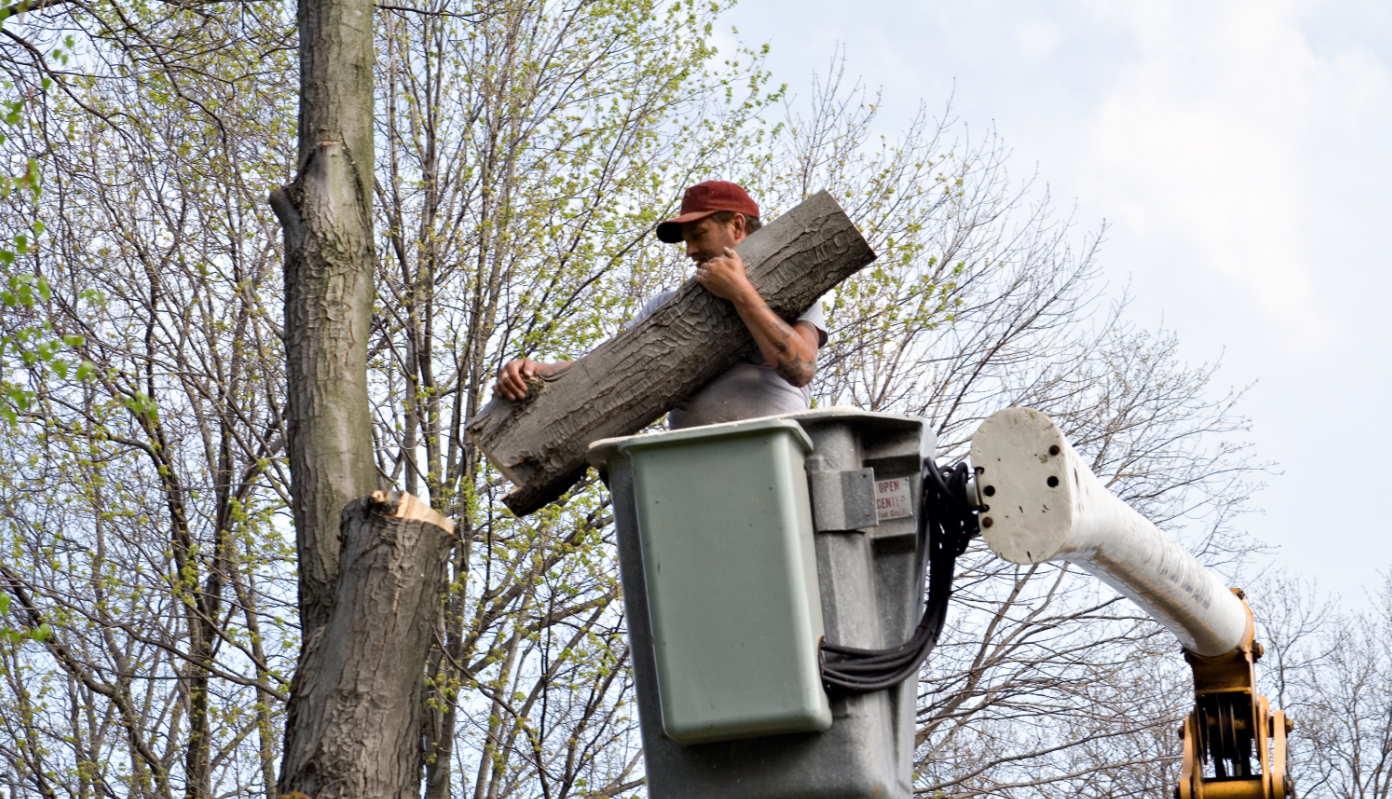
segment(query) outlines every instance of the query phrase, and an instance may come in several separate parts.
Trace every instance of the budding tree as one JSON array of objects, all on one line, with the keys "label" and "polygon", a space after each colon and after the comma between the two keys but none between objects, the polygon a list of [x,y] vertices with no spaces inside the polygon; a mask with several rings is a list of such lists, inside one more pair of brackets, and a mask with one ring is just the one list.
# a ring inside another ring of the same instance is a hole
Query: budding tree
[{"label": "budding tree", "polygon": [[[643,793],[607,495],[588,478],[558,504],[520,521],[499,504],[508,487],[463,437],[461,425],[485,403],[496,367],[511,357],[574,358],[616,331],[644,299],[687,278],[683,254],[650,235],[692,181],[717,177],[743,181],[772,219],[811,193],[829,188],[882,255],[873,267],[826,297],[833,340],[820,358],[817,402],[920,414],[932,421],[943,461],[959,457],[978,420],[1011,403],[1050,412],[1113,490],[1228,569],[1244,549],[1233,523],[1248,491],[1232,399],[1213,394],[1214,369],[1184,367],[1172,336],[1136,330],[1099,295],[1097,236],[1058,216],[1042,190],[1011,178],[1003,142],[928,118],[880,140],[871,102],[831,80],[803,113],[783,111],[755,52],[715,52],[706,4],[611,0],[555,5],[519,0],[295,9],[283,3],[156,4],[70,0],[3,21],[8,68],[27,50],[10,33],[44,52],[73,34],[80,58],[31,92],[34,122],[1,144],[12,165],[43,154],[44,192],[0,200],[5,232],[47,219],[44,238],[15,261],[53,286],[34,306],[75,348],[67,375],[12,357],[3,376],[34,394],[32,404],[2,429],[5,626],[20,633],[49,624],[51,638],[0,639],[0,769],[13,793],[51,796],[276,794],[287,704],[301,647],[329,617],[342,505],[387,483],[420,496],[456,523],[431,624],[421,712],[422,783],[427,796],[629,796]],[[1184,676],[1170,641],[1122,601],[1064,569],[1010,567],[971,550],[948,629],[920,687],[919,788],[947,796],[1144,793],[1166,784]],[[349,68],[324,70],[337,35],[354,38]],[[33,328],[39,318],[17,308],[1,317],[6,334]],[[265,195],[285,185],[273,216]]]}]

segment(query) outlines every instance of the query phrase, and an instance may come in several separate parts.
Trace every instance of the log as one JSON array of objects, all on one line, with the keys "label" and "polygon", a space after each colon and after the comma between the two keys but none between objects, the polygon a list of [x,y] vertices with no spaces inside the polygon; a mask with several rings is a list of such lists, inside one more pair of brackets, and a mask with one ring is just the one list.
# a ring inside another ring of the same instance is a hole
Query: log
[{"label": "log", "polygon": [[339,568],[329,620],[305,642],[291,692],[278,794],[299,793],[315,799],[414,799],[419,796],[422,764],[421,728],[425,663],[444,587],[444,566],[455,525],[408,493],[378,491],[350,502],[341,514]]},{"label": "log", "polygon": [[[503,500],[515,515],[524,516],[556,500],[585,474],[585,450],[593,440],[634,434],[656,420],[701,386],[730,367],[756,344],[731,303],[709,293],[692,278],[651,315],[599,345],[592,352],[546,379],[533,381],[527,398],[516,402],[497,396],[465,426],[469,437],[516,487]],[[775,312],[791,323],[823,294],[874,260],[876,254],[830,194],[824,191],[810,198],[737,245],[751,283]]]}]

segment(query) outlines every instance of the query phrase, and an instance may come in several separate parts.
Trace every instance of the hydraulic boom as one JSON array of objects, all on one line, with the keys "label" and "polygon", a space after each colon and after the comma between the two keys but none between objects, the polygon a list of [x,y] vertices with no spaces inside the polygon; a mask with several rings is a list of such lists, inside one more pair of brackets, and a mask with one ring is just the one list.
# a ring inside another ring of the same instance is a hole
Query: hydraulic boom
[{"label": "hydraulic boom", "polygon": [[1241,589],[1230,589],[1176,542],[1106,490],[1047,417],[1029,408],[1010,408],[987,418],[973,438],[971,453],[979,502],[979,522],[983,537],[997,555],[1017,564],[1064,560],[1082,567],[1132,600],[1178,638],[1194,676],[1196,706],[1183,725],[1183,767],[1175,799],[1282,799],[1295,794],[1286,769],[1286,735],[1293,727],[1280,710],[1272,712],[1267,699],[1255,692],[1255,665],[1263,650],[1253,639],[1253,617]]}]

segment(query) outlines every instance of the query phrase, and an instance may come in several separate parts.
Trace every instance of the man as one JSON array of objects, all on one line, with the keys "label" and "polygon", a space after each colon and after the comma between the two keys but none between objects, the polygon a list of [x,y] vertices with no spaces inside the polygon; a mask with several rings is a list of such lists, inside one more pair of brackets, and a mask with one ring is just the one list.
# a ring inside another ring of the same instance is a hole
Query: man
[{"label": "man", "polygon": [[[817,350],[827,341],[820,301],[790,325],[771,310],[749,281],[742,260],[733,247],[761,227],[758,206],[740,185],[726,181],[709,181],[688,188],[683,197],[680,215],[657,226],[657,238],[666,243],[685,243],[687,255],[696,263],[696,281],[716,296],[731,302],[758,345],[734,365],[683,401],[669,414],[669,427],[677,429],[802,410],[810,405],[810,383],[815,375]],[[501,368],[494,392],[514,401],[526,397],[528,378],[550,376],[570,363],[541,363],[521,357]],[[634,321],[644,318],[676,292],[668,290],[647,301]]]}]

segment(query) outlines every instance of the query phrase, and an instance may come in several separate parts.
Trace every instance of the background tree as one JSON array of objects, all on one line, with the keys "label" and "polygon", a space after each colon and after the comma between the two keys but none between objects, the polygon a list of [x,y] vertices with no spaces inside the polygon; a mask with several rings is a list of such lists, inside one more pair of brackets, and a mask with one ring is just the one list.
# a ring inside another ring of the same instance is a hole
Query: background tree
[{"label": "background tree", "polygon": [[1301,796],[1366,797],[1376,799],[1392,796],[1392,641],[1392,575],[1384,574],[1384,583],[1363,609],[1348,611],[1343,603],[1320,595],[1313,585],[1285,574],[1275,574],[1260,595],[1273,612],[1262,631],[1274,656],[1264,659],[1266,690],[1274,698],[1279,696],[1295,722],[1291,756],[1304,767],[1293,775]]},{"label": "background tree", "polygon": [[[57,631],[43,646],[15,645],[7,653],[5,715],[25,753],[11,762],[10,782],[36,794],[202,796],[270,787],[274,774],[279,709],[288,687],[284,656],[296,633],[284,580],[294,572],[275,519],[284,507],[282,362],[277,329],[278,255],[268,244],[274,228],[263,207],[264,187],[287,172],[290,131],[283,9],[254,5],[226,15],[200,7],[65,4],[27,15],[22,32],[34,40],[63,29],[83,38],[73,69],[50,76],[61,89],[41,96],[45,123],[14,143],[48,155],[43,205],[51,243],[29,253],[26,263],[55,287],[42,309],[61,334],[82,337],[81,355],[99,365],[88,380],[29,374],[37,401],[6,436],[7,553],[4,573],[14,619],[30,627],[50,620]],[[106,298],[101,306],[81,300],[95,294]]]},{"label": "background tree", "polygon": [[[942,461],[961,456],[979,420],[1007,404],[1029,404],[1052,415],[1110,486],[1240,585],[1250,545],[1235,531],[1253,475],[1233,397],[1214,392],[1215,366],[1184,366],[1172,335],[1134,329],[1097,281],[1100,233],[1080,235],[1032,182],[1012,179],[1003,142],[925,115],[893,140],[876,137],[875,102],[832,72],[798,113],[749,52],[713,52],[714,11],[698,3],[601,0],[554,4],[501,0],[474,4],[380,5],[376,11],[373,259],[377,289],[366,352],[374,476],[419,495],[459,524],[429,663],[425,785],[428,796],[631,796],[643,793],[606,493],[588,481],[547,511],[517,521],[497,502],[508,487],[460,434],[508,357],[572,358],[615,331],[642,300],[688,276],[682,253],[648,235],[690,182],[714,176],[746,182],[772,218],[810,192],[829,187],[882,254],[877,264],[827,298],[832,337],[815,385],[818,402],[919,414],[932,421]],[[25,94],[32,121],[0,145],[10,167],[44,154],[44,192],[0,200],[0,230],[49,220],[39,247],[15,256],[16,269],[48,280],[52,296],[0,318],[6,334],[50,320],[55,336],[82,337],[70,359],[97,365],[86,379],[11,359],[5,376],[35,397],[0,434],[5,457],[0,588],[10,600],[2,623],[19,631],[50,624],[49,640],[0,640],[0,772],[15,796],[274,794],[285,701],[300,636],[288,466],[281,233],[263,198],[295,175],[295,18],[285,3],[149,4],[58,2],[0,23],[5,48],[75,37],[69,66],[44,65],[51,89]],[[1189,685],[1172,639],[1090,578],[1059,567],[1018,568],[969,551],[949,629],[921,684],[918,784],[925,796],[1168,795],[1177,770],[1174,722],[1187,709]],[[1324,707],[1351,732],[1329,745],[1376,752],[1376,703],[1334,701],[1350,681],[1312,654],[1288,670],[1292,712]],[[1324,779],[1332,793],[1375,783],[1369,754]],[[1368,647],[1371,685],[1387,651]]]}]

